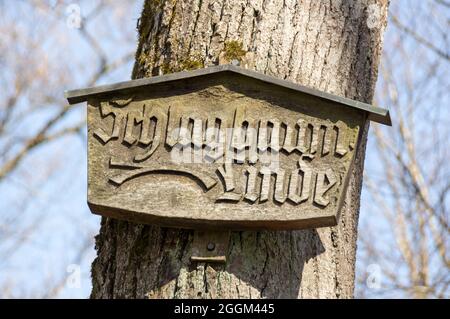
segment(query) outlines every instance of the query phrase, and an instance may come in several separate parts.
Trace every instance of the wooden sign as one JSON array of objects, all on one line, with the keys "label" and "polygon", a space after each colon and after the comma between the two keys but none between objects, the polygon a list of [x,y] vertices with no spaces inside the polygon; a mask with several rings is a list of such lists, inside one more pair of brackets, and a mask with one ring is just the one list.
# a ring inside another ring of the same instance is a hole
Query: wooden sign
[{"label": "wooden sign", "polygon": [[88,100],[88,204],[94,213],[126,220],[187,228],[242,229],[295,229],[336,225],[358,143],[361,128],[367,118],[390,125],[389,111],[339,97],[230,65],[226,65],[188,72],[184,72],[70,92],[66,94],[70,103]]}]

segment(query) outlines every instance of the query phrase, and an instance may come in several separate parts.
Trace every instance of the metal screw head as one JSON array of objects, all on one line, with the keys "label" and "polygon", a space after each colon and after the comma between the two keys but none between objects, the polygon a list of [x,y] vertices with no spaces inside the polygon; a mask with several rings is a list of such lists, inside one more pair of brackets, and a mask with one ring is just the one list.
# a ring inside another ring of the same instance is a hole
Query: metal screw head
[{"label": "metal screw head", "polygon": [[207,247],[208,251],[213,251],[215,248],[215,244],[213,243],[208,243]]}]

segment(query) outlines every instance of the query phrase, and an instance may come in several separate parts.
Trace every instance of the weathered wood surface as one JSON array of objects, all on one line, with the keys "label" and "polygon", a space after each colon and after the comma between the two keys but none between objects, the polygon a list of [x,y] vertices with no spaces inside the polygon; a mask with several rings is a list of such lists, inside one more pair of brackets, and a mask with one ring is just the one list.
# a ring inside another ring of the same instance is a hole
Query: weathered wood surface
[{"label": "weathered wood surface", "polygon": [[330,226],[336,225],[348,175],[354,156],[359,130],[368,114],[359,110],[232,73],[219,73],[201,77],[168,82],[138,90],[131,96],[91,98],[88,108],[89,164],[88,202],[94,213],[138,222],[186,228],[245,229],[294,229]]},{"label": "weathered wood surface", "polygon": [[[191,67],[213,64],[227,59],[235,40],[242,41],[242,49],[234,51],[247,67],[339,95],[366,102],[372,101],[387,12],[387,0],[340,1],[248,1],[230,0],[202,1],[180,0],[176,1],[147,1],[139,25],[139,43],[133,76],[137,78],[165,73]],[[192,231],[141,225],[104,218],[96,242],[98,256],[92,267],[93,285],[91,298],[187,298],[259,298],[264,297],[283,298],[349,298],[353,296],[357,228],[364,156],[368,125],[362,129],[362,138],[351,173],[339,223],[336,227],[297,231],[232,232],[228,260],[224,266],[201,263],[192,264],[190,260],[192,241]],[[368,24],[371,11],[369,5],[379,5],[379,25]]]}]

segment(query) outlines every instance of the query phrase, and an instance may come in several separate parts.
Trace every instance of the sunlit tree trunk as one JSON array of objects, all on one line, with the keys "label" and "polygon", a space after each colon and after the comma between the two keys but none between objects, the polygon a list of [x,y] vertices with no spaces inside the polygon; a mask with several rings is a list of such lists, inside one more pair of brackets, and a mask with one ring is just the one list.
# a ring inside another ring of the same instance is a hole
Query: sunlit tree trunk
[{"label": "sunlit tree trunk", "polygon": [[[342,96],[370,103],[373,96],[388,4],[385,0],[340,1],[216,0],[147,0],[138,24],[139,40],[133,79],[228,62],[233,59],[240,60],[242,66]],[[192,231],[163,228],[103,218],[96,244],[98,255],[92,266],[93,288],[91,297],[96,298],[314,298],[349,298],[353,296],[357,229],[365,149],[368,126],[367,122],[357,155],[338,226],[313,230],[272,232],[232,232],[228,263],[223,266],[203,263],[193,264],[189,261],[192,242]]]}]

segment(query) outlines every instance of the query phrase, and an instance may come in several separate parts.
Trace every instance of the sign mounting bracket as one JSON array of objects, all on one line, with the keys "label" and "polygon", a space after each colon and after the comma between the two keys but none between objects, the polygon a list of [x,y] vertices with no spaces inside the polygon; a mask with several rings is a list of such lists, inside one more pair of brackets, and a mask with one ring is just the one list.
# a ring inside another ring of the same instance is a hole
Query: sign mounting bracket
[{"label": "sign mounting bracket", "polygon": [[227,259],[230,237],[231,234],[230,231],[215,231],[195,230],[193,239],[191,261],[194,262],[219,263],[226,263]]}]

